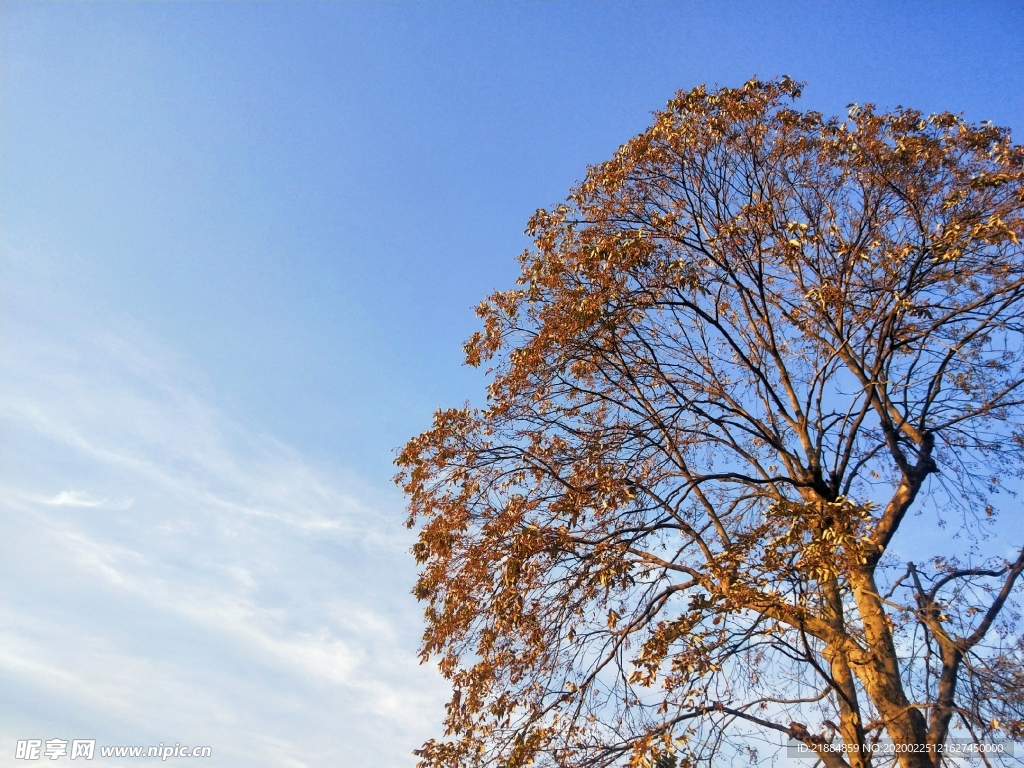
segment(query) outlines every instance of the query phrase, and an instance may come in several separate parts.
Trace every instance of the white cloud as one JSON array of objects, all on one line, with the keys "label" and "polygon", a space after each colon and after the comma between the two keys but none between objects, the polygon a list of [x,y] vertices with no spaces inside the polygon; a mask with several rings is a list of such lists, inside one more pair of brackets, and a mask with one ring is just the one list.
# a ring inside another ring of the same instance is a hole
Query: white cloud
[{"label": "white cloud", "polygon": [[181,372],[159,361],[158,345],[87,335],[60,344],[23,332],[5,350],[0,419],[5,434],[0,509],[5,535],[0,543],[6,588],[0,599],[4,622],[0,629],[0,738],[95,738],[106,744],[190,741],[215,747],[211,766],[413,765],[411,753],[439,718],[443,687],[435,671],[416,662],[419,611],[408,594],[414,572],[405,553],[410,543],[396,500],[335,472],[328,474],[290,447],[232,421],[199,397]]},{"label": "white cloud", "polygon": [[91,507],[95,507],[102,506],[108,499],[97,500],[92,498],[86,493],[75,491],[62,491],[51,499],[45,499],[43,503],[54,506]]},{"label": "white cloud", "polygon": [[120,509],[126,509],[130,507],[133,500],[129,499],[121,502],[111,503],[110,498],[95,499],[85,492],[70,490],[66,490],[59,493],[51,498],[39,500],[45,504],[51,506],[62,506],[86,508],[105,507]]}]

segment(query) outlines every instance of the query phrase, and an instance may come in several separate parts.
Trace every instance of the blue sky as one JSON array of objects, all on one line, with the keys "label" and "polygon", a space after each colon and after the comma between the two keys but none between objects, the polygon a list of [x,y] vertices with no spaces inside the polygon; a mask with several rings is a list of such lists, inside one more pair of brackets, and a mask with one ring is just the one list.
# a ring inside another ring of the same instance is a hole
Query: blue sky
[{"label": "blue sky", "polygon": [[482,398],[481,375],[461,367],[461,343],[476,327],[471,307],[492,290],[512,284],[526,220],[536,208],[558,202],[590,164],[606,158],[679,88],[788,74],[809,83],[801,106],[840,114],[851,101],[965,112],[968,117],[1024,130],[1024,4],[1019,2],[811,3],[368,3],[234,2],[0,3],[0,744],[0,766],[12,764],[16,738],[95,738],[102,744],[209,744],[212,766],[413,765],[410,750],[437,730],[446,690],[431,667],[416,663],[419,609],[408,594],[414,576],[400,498],[390,485],[393,450],[428,424],[434,408]]}]

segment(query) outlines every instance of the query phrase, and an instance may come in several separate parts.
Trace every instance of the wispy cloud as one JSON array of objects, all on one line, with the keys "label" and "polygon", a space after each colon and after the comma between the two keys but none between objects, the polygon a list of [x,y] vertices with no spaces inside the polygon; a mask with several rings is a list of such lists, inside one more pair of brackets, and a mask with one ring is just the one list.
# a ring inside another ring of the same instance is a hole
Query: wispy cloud
[{"label": "wispy cloud", "polygon": [[7,587],[0,599],[4,621],[0,629],[0,738],[96,738],[107,744],[190,740],[215,747],[211,766],[311,766],[341,764],[412,765],[411,754],[438,716],[443,689],[436,672],[415,662],[418,610],[407,593],[413,577],[397,500],[338,471],[328,473],[285,444],[233,421],[201,398],[155,344],[86,333],[58,343],[44,335],[19,334],[5,352],[0,417],[5,436],[0,507],[5,533],[0,545]]},{"label": "wispy cloud", "polygon": [[84,492],[72,490],[65,490],[50,498],[39,499],[40,502],[49,506],[61,506],[87,508],[103,507],[117,509],[126,509],[130,507],[133,500],[129,499],[121,502],[113,502],[108,498],[96,499]]}]

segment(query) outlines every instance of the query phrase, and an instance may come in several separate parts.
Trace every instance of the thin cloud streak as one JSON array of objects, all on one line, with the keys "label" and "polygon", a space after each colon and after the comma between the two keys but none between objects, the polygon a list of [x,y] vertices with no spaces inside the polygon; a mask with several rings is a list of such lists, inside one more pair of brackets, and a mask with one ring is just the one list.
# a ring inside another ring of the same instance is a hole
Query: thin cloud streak
[{"label": "thin cloud streak", "polygon": [[62,506],[84,508],[106,507],[117,509],[128,509],[134,501],[130,499],[122,502],[112,503],[109,498],[95,499],[83,492],[72,490],[62,491],[52,498],[35,499],[39,502],[49,506]]}]

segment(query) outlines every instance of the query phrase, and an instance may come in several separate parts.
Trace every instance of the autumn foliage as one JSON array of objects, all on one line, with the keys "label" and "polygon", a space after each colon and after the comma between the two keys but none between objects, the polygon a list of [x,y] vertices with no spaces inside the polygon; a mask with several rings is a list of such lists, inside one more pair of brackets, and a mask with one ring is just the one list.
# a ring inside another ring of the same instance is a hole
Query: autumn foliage
[{"label": "autumn foliage", "polygon": [[[467,362],[491,369],[486,408],[438,411],[432,428],[410,441],[397,460],[421,570],[415,593],[427,608],[422,658],[435,658],[454,688],[442,737],[418,750],[422,766],[684,766],[751,759],[789,737],[818,752],[826,765],[936,766],[939,748],[953,734],[984,742],[1004,734],[1024,739],[1024,644],[1014,623],[1024,558],[1019,490],[1024,462],[1024,152],[1003,128],[968,124],[958,115],[852,106],[846,119],[795,110],[800,84],[783,80],[677,94],[648,129],[588,173],[564,204],[535,213],[517,289],[494,294],[477,309],[484,327],[466,343]],[[882,736],[917,749],[868,758],[868,748]]]}]

